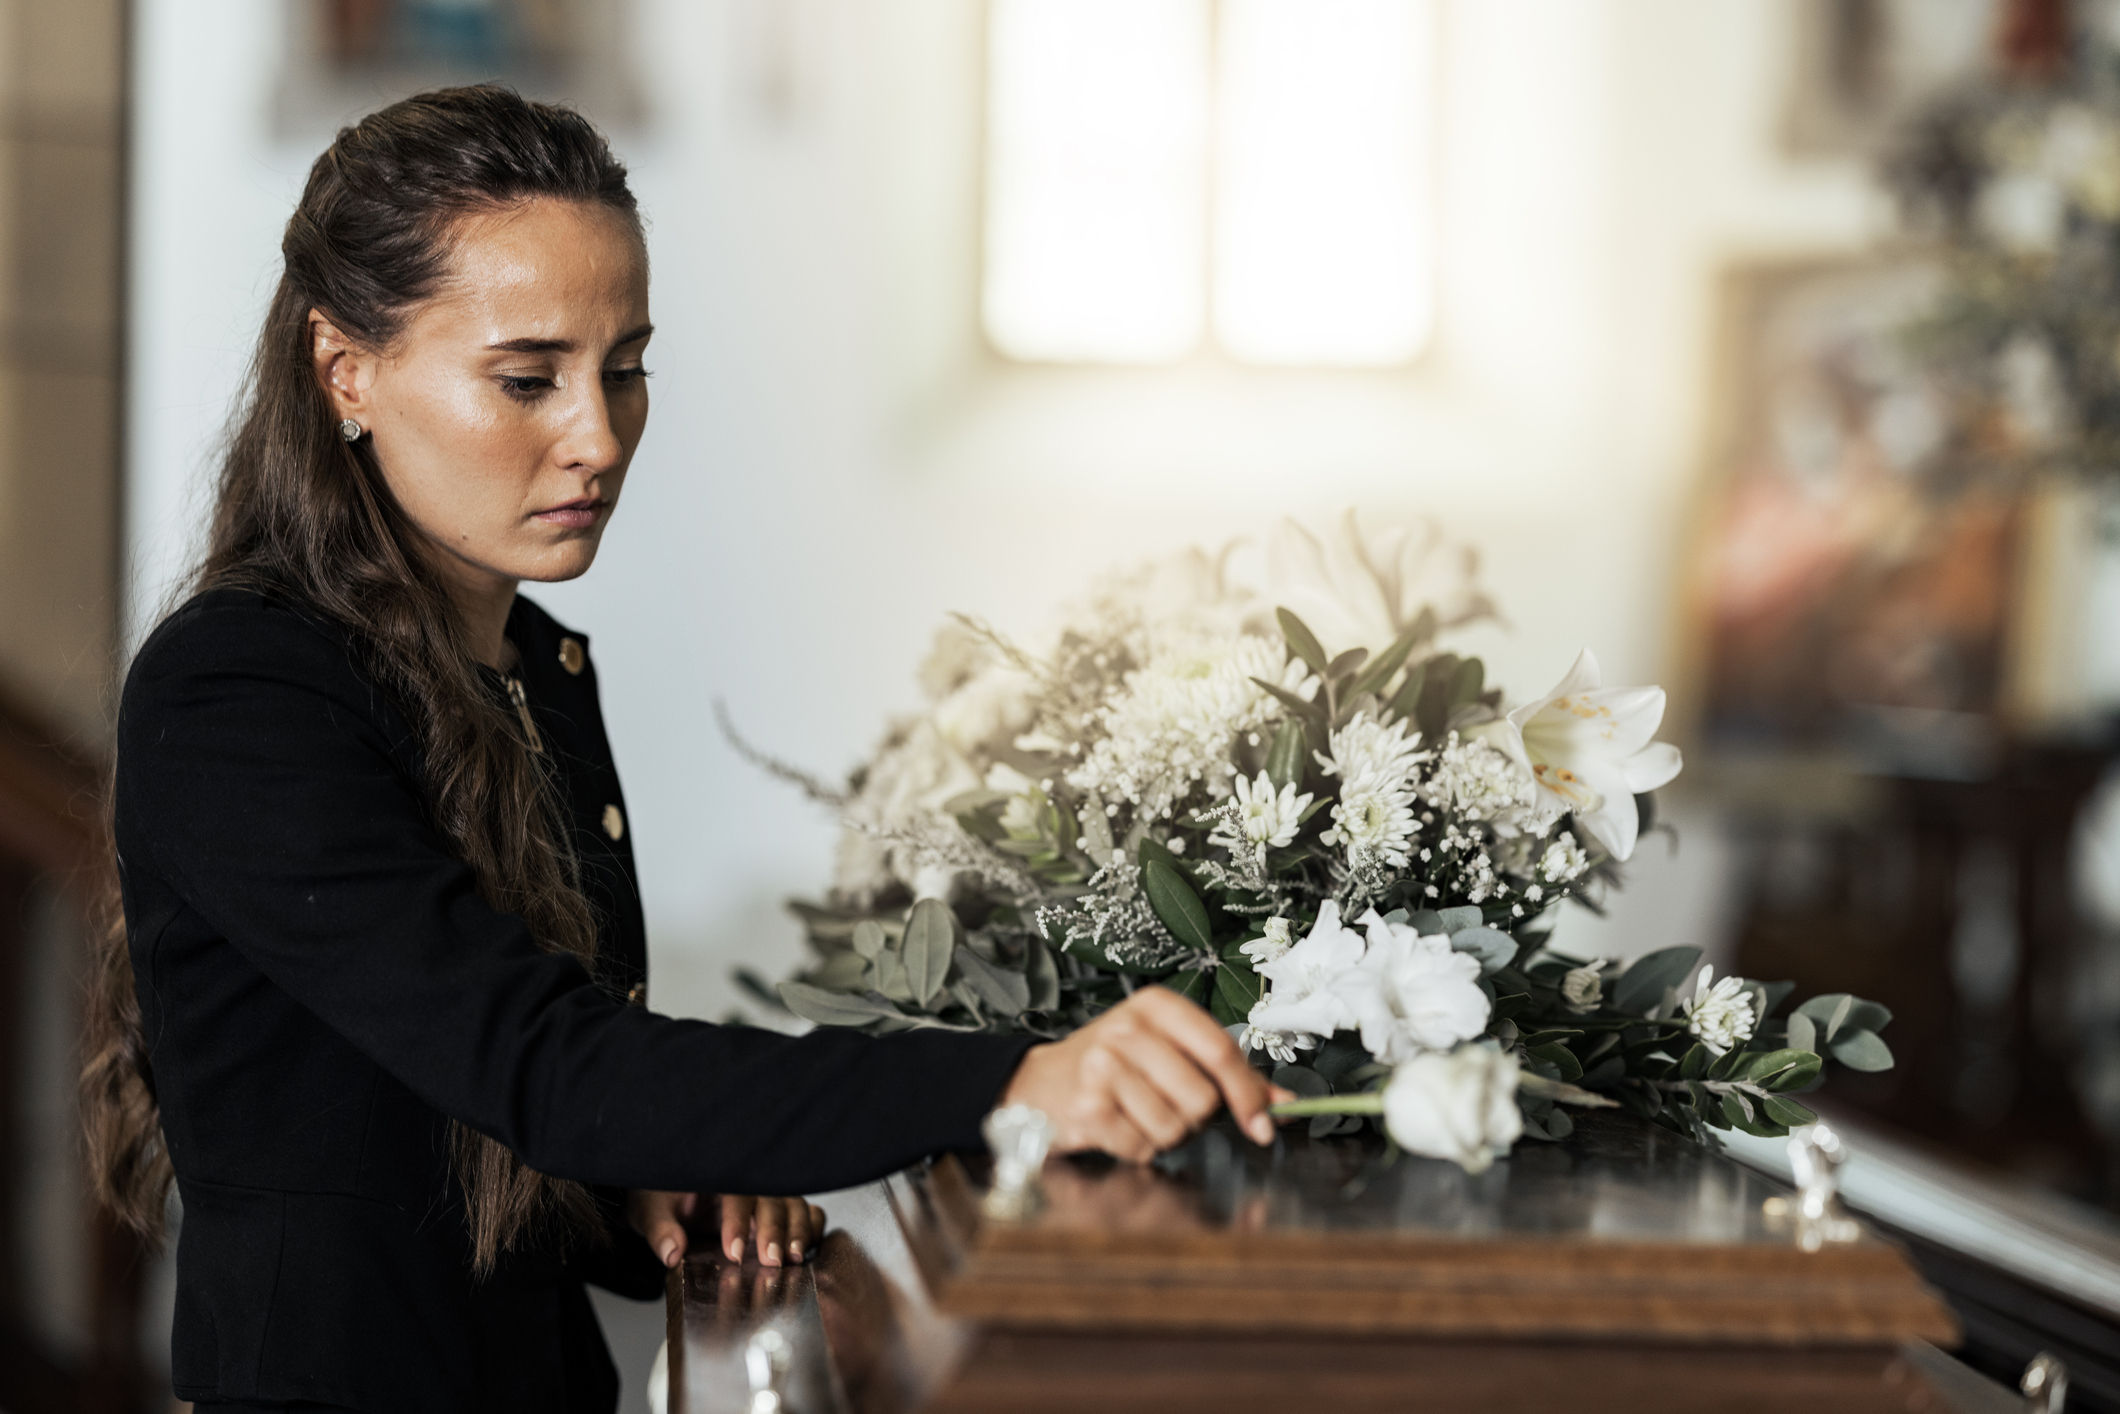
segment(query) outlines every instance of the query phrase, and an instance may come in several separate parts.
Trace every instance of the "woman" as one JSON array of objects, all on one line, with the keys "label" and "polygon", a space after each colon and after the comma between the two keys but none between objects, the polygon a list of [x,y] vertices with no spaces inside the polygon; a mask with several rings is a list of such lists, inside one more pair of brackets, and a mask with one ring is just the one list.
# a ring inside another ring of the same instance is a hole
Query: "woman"
[{"label": "woman", "polygon": [[[347,128],[315,165],[283,239],[284,271],[260,337],[249,396],[223,462],[209,549],[192,596],[151,633],[130,668],[122,700],[111,812],[125,927],[106,944],[84,1085],[100,1190],[121,1216],[152,1233],[173,1181],[183,1200],[173,1352],[175,1392],[207,1409],[612,1411],[618,1385],[581,1283],[647,1299],[682,1253],[697,1195],[795,1195],[869,1180],[938,1150],[977,1145],[980,1119],[998,1102],[1034,1104],[1055,1118],[1061,1146],[1145,1158],[1226,1103],[1263,1143],[1271,1090],[1207,1016],[1167,991],[1146,991],[1061,1043],[924,1031],[877,1038],[832,1030],[799,1038],[658,1016],[643,1006],[647,962],[624,805],[604,734],[588,642],[515,593],[520,580],[563,581],[589,569],[647,417],[648,267],[633,195],[603,140],[577,115],[480,86],[420,95]],[[725,1248],[800,1261],[822,1221],[800,1198],[717,1198]]]}]

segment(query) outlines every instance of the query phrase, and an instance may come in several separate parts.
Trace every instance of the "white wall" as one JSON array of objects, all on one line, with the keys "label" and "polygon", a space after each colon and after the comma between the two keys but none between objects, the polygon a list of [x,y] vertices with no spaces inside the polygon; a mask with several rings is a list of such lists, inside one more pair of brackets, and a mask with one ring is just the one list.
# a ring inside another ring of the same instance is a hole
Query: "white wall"
[{"label": "white wall", "polygon": [[[614,133],[653,225],[656,410],[598,567],[581,582],[531,592],[593,639],[645,878],[660,1009],[718,1014],[732,960],[779,970],[797,947],[778,900],[825,881],[830,824],[737,759],[716,735],[709,704],[722,696],[761,745],[831,773],[853,765],[891,711],[913,701],[912,668],[944,608],[1022,623],[1102,567],[1187,538],[1218,538],[1289,510],[1435,511],[1484,548],[1516,631],[1482,638],[1502,679],[1524,694],[1544,687],[1587,642],[1621,679],[1658,678],[1673,665],[1671,591],[1694,480],[1714,271],[1727,254],[1842,249],[1867,241],[1885,215],[1854,167],[1786,168],[1771,151],[1792,7],[1778,0],[1459,0],[1446,6],[1440,315],[1436,352],[1407,375],[1273,375],[1206,364],[1155,374],[996,369],[973,333],[976,0],[785,0],[804,16],[798,112],[779,127],[740,97],[747,1],[643,0],[635,22],[649,125]],[[273,137],[270,117],[284,10],[275,0],[139,0],[130,514],[136,626],[150,617],[204,519],[199,481],[276,271],[277,234],[326,131]],[[1596,931],[1630,950],[1712,928],[1717,904],[1714,833],[1707,819],[1676,864],[1649,846],[1622,914]]]}]

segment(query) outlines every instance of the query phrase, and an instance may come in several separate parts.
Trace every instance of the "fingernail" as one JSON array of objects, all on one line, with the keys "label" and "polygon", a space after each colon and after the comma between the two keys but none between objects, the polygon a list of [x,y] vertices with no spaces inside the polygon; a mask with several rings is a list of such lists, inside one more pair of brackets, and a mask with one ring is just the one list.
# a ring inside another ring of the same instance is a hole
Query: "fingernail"
[{"label": "fingernail", "polygon": [[779,1243],[772,1243],[767,1246],[764,1259],[766,1265],[775,1266],[780,1265],[781,1251]]},{"label": "fingernail", "polygon": [[739,1238],[730,1240],[727,1246],[727,1253],[731,1260],[738,1261],[742,1260],[743,1246],[743,1240]]},{"label": "fingernail", "polygon": [[1254,1117],[1248,1127],[1248,1132],[1258,1144],[1267,1145],[1272,1143],[1275,1135],[1275,1127],[1272,1120],[1269,1116],[1262,1114]]},{"label": "fingernail", "polygon": [[662,1260],[666,1266],[674,1265],[678,1256],[678,1248],[674,1242],[664,1244],[661,1250]]},{"label": "fingernail", "polygon": [[791,1259],[799,1263],[803,1260],[804,1252],[803,1245],[799,1242],[791,1242],[789,1249]]}]

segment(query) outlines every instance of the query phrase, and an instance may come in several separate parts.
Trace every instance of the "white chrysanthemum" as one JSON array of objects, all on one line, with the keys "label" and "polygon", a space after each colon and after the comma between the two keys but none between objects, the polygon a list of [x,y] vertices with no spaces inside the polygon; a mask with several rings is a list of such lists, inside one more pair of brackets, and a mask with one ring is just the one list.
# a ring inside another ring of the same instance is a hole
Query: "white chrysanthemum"
[{"label": "white chrysanthemum", "polygon": [[1681,1002],[1681,1010],[1687,1019],[1686,1029],[1712,1053],[1719,1056],[1752,1037],[1756,1028],[1752,996],[1743,977],[1730,976],[1712,984],[1713,966],[1703,966],[1697,981],[1694,998]]},{"label": "white chrysanthemum", "polygon": [[1241,945],[1240,950],[1256,967],[1277,961],[1288,953],[1294,942],[1289,920],[1278,916],[1264,920],[1262,937],[1248,941]]},{"label": "white chrysanthemum", "polygon": [[1433,754],[1432,764],[1417,789],[1420,798],[1437,809],[1491,824],[1507,834],[1523,823],[1535,788],[1530,774],[1504,752],[1483,741],[1466,739],[1453,732],[1445,745]]},{"label": "white chrysanthemum", "polygon": [[1299,794],[1294,783],[1277,788],[1263,770],[1254,780],[1239,776],[1233,781],[1233,797],[1209,837],[1209,843],[1263,862],[1267,848],[1284,848],[1291,843],[1313,796],[1307,793]]},{"label": "white chrysanthemum", "polygon": [[1320,838],[1329,846],[1345,846],[1351,868],[1379,863],[1403,869],[1410,860],[1410,842],[1418,827],[1412,808],[1412,794],[1404,788],[1384,788],[1364,777],[1345,789],[1331,811],[1332,825]]},{"label": "white chrysanthemum", "polygon": [[1211,795],[1226,795],[1236,774],[1230,748],[1240,735],[1259,730],[1281,713],[1280,704],[1252,680],[1256,677],[1303,695],[1314,686],[1300,663],[1285,663],[1281,646],[1260,636],[1187,631],[1171,636],[1151,651],[1143,666],[1128,673],[1118,692],[1096,713],[1102,734],[1066,779],[1078,789],[1132,805],[1137,819],[1160,819],[1201,786]]},{"label": "white chrysanthemum", "polygon": [[1358,781],[1368,781],[1392,790],[1405,786],[1417,765],[1429,758],[1420,748],[1420,736],[1404,718],[1385,724],[1366,711],[1357,714],[1347,723],[1331,732],[1328,751],[1315,753],[1319,766],[1350,785]]},{"label": "white chrysanthemum", "polygon": [[1549,884],[1567,883],[1579,877],[1589,866],[1589,858],[1571,832],[1563,831],[1549,844],[1540,861],[1538,868],[1540,877]]},{"label": "white chrysanthemum", "polygon": [[1251,1019],[1259,1016],[1267,1002],[1263,1000],[1255,1004],[1246,1023],[1240,1028],[1236,1039],[1241,1049],[1248,1051],[1263,1051],[1279,1064],[1293,1064],[1298,1061],[1300,1052],[1316,1048],[1318,1041],[1317,1036],[1297,1031],[1276,1030],[1257,1026]]},{"label": "white chrysanthemum", "polygon": [[1365,1049],[1379,1060],[1396,1066],[1425,1051],[1444,1051],[1481,1033],[1490,1018],[1491,1004],[1479,985],[1480,967],[1474,956],[1454,950],[1446,934],[1423,935],[1411,926],[1384,919],[1372,908],[1361,918],[1369,945],[1359,964],[1334,979],[1334,987],[1347,1002]]}]

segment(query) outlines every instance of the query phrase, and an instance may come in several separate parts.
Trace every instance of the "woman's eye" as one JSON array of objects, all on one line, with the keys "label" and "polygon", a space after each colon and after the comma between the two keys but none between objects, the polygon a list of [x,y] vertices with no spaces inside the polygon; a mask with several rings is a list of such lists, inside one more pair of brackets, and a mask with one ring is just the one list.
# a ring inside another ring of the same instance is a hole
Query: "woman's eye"
[{"label": "woman's eye", "polygon": [[498,380],[502,389],[507,395],[520,401],[528,402],[533,401],[545,391],[553,386],[552,380],[544,377],[501,375]]},{"label": "woman's eye", "polygon": [[629,386],[637,384],[652,376],[651,372],[643,367],[634,367],[605,370],[604,377],[606,382],[615,386]]}]

